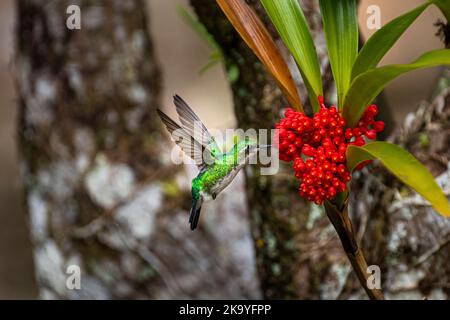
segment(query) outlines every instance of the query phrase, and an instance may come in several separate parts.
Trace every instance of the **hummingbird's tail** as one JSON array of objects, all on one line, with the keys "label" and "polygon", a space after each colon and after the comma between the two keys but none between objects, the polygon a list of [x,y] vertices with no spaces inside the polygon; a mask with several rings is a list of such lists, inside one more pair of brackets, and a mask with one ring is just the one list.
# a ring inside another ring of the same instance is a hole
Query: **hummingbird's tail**
[{"label": "hummingbird's tail", "polygon": [[194,230],[197,226],[199,220],[201,209],[201,207],[203,202],[203,198],[201,195],[197,200],[193,200],[193,203],[190,212],[189,221],[191,230]]}]

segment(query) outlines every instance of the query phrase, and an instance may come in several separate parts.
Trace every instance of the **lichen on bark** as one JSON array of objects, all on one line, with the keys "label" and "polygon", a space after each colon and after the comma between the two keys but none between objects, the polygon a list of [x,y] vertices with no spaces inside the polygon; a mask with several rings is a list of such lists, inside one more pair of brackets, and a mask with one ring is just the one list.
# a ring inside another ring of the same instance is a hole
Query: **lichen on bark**
[{"label": "lichen on bark", "polygon": [[[75,1],[81,10],[81,30],[70,30],[65,27],[66,9],[74,1],[19,0],[18,4],[17,47],[17,79],[19,118],[18,133],[21,156],[26,210],[28,215],[33,246],[36,277],[41,298],[88,298],[97,299],[120,298],[259,298],[246,224],[238,221],[246,207],[241,198],[218,199],[216,205],[233,207],[234,211],[226,216],[229,221],[223,226],[224,218],[218,218],[224,210],[219,207],[209,215],[207,219],[217,219],[219,223],[202,226],[194,235],[188,228],[187,218],[190,202],[189,184],[182,166],[175,166],[170,160],[170,150],[173,145],[163,133],[156,111],[159,106],[160,72],[149,33],[144,0]],[[81,267],[81,290],[70,290],[66,287],[67,267],[73,263]],[[243,247],[246,254],[234,254],[234,240]],[[235,281],[228,281],[231,274]]]},{"label": "lichen on bark", "polygon": [[[297,193],[298,186],[288,166],[282,165],[279,174],[272,176],[261,176],[257,167],[251,166],[245,169],[247,198],[258,269],[264,297],[272,299],[319,298],[337,298],[341,289],[341,270],[346,268],[346,258],[340,247],[339,241],[321,209],[311,206],[299,197]],[[270,129],[281,116],[282,109],[288,105],[275,83],[258,60],[236,33],[214,1],[198,0],[190,0],[199,19],[213,36],[223,51],[225,68],[239,68],[239,78],[230,84],[233,94],[234,107],[239,127],[243,129],[254,128]],[[333,88],[330,69],[326,54],[320,16],[317,3],[313,1],[303,1],[303,7],[309,20],[318,51],[324,81],[325,95],[331,97]],[[258,1],[248,1],[265,23],[282,49],[281,42]],[[284,48],[283,53],[293,70],[294,78],[298,84],[303,97],[307,96],[304,86],[292,59]],[[325,289],[320,286],[327,281],[330,288]]]}]

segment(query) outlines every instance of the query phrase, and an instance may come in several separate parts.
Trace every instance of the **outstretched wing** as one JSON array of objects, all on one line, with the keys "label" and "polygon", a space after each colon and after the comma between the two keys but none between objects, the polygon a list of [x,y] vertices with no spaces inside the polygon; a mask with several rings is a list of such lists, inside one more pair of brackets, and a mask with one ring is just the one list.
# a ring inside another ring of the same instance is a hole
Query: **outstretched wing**
[{"label": "outstretched wing", "polygon": [[173,140],[184,152],[186,154],[193,159],[200,170],[204,169],[207,164],[205,162],[203,156],[205,148],[200,142],[195,139],[183,128],[162,111],[157,109],[158,114],[162,121],[165,125],[171,136]]},{"label": "outstretched wing", "polygon": [[184,100],[178,95],[174,95],[174,103],[176,107],[177,112],[183,128],[193,137],[198,141],[207,149],[208,149],[212,157],[216,157],[221,151],[218,146],[215,140],[209,132],[206,127],[200,119]]}]

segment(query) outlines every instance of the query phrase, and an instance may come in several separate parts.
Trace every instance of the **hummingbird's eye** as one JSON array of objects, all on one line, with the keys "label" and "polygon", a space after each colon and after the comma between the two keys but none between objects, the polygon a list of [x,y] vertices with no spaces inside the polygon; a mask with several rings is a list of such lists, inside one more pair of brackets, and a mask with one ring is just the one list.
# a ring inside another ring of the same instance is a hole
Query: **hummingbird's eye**
[{"label": "hummingbird's eye", "polygon": [[243,150],[245,156],[248,156],[249,154],[249,147],[250,146],[246,145]]}]

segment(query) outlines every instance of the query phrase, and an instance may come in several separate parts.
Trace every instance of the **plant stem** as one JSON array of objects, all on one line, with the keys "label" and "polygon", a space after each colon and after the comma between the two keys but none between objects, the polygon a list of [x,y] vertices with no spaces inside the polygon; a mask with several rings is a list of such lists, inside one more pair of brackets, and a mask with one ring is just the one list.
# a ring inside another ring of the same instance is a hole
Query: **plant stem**
[{"label": "plant stem", "polygon": [[356,239],[350,219],[348,215],[348,201],[345,201],[341,207],[336,207],[333,203],[325,202],[325,208],[327,215],[337,232],[343,247],[360,283],[371,300],[384,300],[382,291],[378,289],[370,289],[367,285],[368,282],[367,263],[361,249],[358,245]]}]

